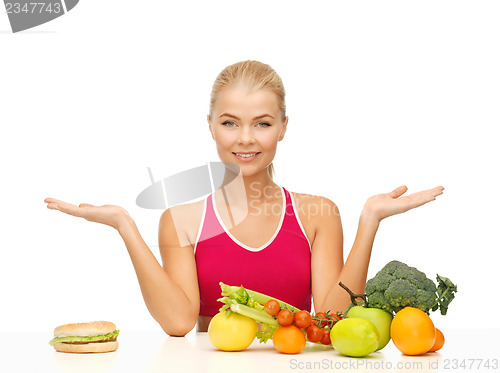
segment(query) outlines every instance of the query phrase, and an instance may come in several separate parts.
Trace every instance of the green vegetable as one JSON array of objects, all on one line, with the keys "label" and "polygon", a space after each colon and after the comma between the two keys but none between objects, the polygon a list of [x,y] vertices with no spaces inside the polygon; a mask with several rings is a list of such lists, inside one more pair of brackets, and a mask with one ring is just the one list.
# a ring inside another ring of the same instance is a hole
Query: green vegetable
[{"label": "green vegetable", "polygon": [[436,311],[439,308],[443,316],[447,313],[448,306],[455,297],[454,293],[457,292],[457,286],[451,282],[451,280],[445,277],[437,275],[438,286],[437,289],[437,294],[438,296],[436,301],[432,308],[432,311]]},{"label": "green vegetable", "polygon": [[278,323],[276,319],[266,313],[251,307],[233,302],[230,307],[231,311],[239,314],[253,319],[258,322],[264,323],[270,326],[274,326],[278,327]]},{"label": "green vegetable", "polygon": [[112,332],[104,335],[92,336],[77,336],[59,337],[53,338],[49,343],[50,345],[54,345],[55,343],[72,342],[88,342],[103,341],[117,337],[119,333],[119,330],[116,330]]},{"label": "green vegetable", "polygon": [[397,312],[407,306],[414,307],[420,309],[428,314],[430,310],[435,311],[439,308],[442,315],[446,315],[449,304],[454,299],[454,293],[457,292],[457,286],[445,277],[437,275],[438,288],[432,280],[428,279],[424,273],[399,261],[393,260],[385,265],[373,278],[367,281],[365,289],[368,300],[369,307],[379,308],[389,312]]},{"label": "green vegetable", "polygon": [[271,299],[276,299],[280,304],[281,308],[286,308],[295,313],[301,310],[285,302],[258,292],[246,289],[242,286],[230,286],[220,282],[222,298],[217,300],[226,303],[218,310],[222,312],[226,311],[227,316],[232,312],[234,312],[253,319],[262,324],[256,335],[260,342],[265,342],[271,338],[274,331],[278,329],[279,325],[275,318],[266,313],[264,309],[264,304]]},{"label": "green vegetable", "polygon": [[274,299],[280,303],[281,308],[285,308],[290,309],[293,313],[300,311],[299,309],[285,302],[267,295],[254,291],[246,289],[242,286],[239,287],[227,285],[221,282],[219,284],[221,287],[221,295],[228,298],[233,299],[237,301],[237,303],[247,305],[248,302],[262,305],[262,310],[264,309],[263,306],[269,299]]}]

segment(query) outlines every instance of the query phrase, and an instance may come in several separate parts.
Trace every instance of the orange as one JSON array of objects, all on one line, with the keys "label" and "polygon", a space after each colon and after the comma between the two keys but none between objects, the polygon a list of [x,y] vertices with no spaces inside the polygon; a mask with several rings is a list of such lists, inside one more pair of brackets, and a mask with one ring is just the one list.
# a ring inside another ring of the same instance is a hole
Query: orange
[{"label": "orange", "polygon": [[419,309],[411,307],[406,307],[395,314],[391,324],[390,333],[394,344],[403,354],[410,355],[420,355],[429,351],[434,345],[436,338],[436,329],[431,319],[426,313]]},{"label": "orange", "polygon": [[443,333],[437,328],[436,329],[436,339],[433,347],[428,351],[431,352],[437,351],[443,347],[445,340]]},{"label": "orange", "polygon": [[274,347],[281,353],[294,354],[299,353],[305,346],[306,342],[306,338],[304,332],[300,329],[293,325],[288,326],[282,326],[277,329],[273,334],[272,338]]}]

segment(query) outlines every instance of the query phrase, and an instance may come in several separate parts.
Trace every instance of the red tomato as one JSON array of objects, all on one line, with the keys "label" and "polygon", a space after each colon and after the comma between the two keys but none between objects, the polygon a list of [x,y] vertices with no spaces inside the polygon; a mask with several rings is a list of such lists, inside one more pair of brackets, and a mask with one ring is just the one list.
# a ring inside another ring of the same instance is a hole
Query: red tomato
[{"label": "red tomato", "polygon": [[330,317],[330,319],[338,321],[341,320],[341,317],[336,314],[331,314]]},{"label": "red tomato", "polygon": [[[320,320],[316,320],[314,321],[316,326],[321,327],[323,327],[327,325],[328,323],[328,319],[325,314],[326,313],[321,312],[319,312],[315,314],[315,318],[320,319]],[[326,320],[324,321],[320,321],[322,320]]]},{"label": "red tomato", "polygon": [[331,343],[330,330],[326,328],[322,329],[321,328],[322,336],[320,342],[325,345],[331,345]]},{"label": "red tomato", "polygon": [[332,321],[329,324],[329,328],[331,329],[336,323],[337,322],[341,320],[342,318],[336,314],[331,314],[329,318]]},{"label": "red tomato", "polygon": [[315,325],[311,325],[306,329],[307,338],[309,341],[315,343],[320,341],[322,337],[322,329],[321,329]]},{"label": "red tomato", "polygon": [[277,315],[277,319],[278,323],[282,326],[287,326],[291,325],[294,319],[294,316],[292,312],[288,309],[282,309]]},{"label": "red tomato", "polygon": [[298,327],[299,328],[306,328],[311,324],[312,318],[309,312],[304,310],[297,312],[294,317],[294,325]]},{"label": "red tomato", "polygon": [[270,299],[265,303],[264,308],[267,314],[272,315],[270,316],[275,316],[279,313],[280,309],[280,305],[278,301],[274,299]]}]

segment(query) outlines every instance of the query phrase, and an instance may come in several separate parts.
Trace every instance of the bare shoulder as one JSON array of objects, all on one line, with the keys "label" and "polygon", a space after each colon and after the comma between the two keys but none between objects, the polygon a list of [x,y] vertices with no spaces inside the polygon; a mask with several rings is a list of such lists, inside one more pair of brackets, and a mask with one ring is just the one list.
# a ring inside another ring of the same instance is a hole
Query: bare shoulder
[{"label": "bare shoulder", "polygon": [[308,218],[322,217],[334,215],[339,216],[339,211],[337,205],[331,200],[325,197],[321,196],[314,195],[302,193],[290,192],[293,196],[295,203],[297,209],[301,212],[306,214]]},{"label": "bare shoulder", "polygon": [[303,193],[289,192],[292,194],[297,212],[300,220],[312,245],[317,234],[318,230],[325,226],[336,224],[340,221],[340,214],[337,206],[333,201],[326,197]]},{"label": "bare shoulder", "polygon": [[[169,225],[171,229],[175,229],[180,242],[187,244],[194,245],[203,214],[204,211],[205,199],[191,203],[177,205],[169,208],[163,212],[160,221],[160,228],[161,230],[163,225]],[[162,228],[166,229],[168,228],[164,227]]]}]

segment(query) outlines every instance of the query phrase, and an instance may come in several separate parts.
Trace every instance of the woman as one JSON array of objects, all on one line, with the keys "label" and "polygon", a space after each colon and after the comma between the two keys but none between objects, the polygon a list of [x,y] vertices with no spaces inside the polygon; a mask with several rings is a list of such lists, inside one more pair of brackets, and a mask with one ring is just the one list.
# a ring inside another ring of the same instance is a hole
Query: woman
[{"label": "woman", "polygon": [[273,162],[278,142],[284,139],[288,122],[285,110],[285,93],[281,79],[270,66],[256,61],[244,61],[227,67],[217,77],[212,90],[208,120],[210,132],[222,162],[237,164],[242,183],[229,183],[201,201],[169,208],[161,216],[159,228],[159,243],[163,267],[157,261],[143,240],[133,220],[124,209],[113,205],[95,206],[86,203],[77,206],[51,198],[46,198],[47,207],[113,227],[118,230],[125,243],[134,266],[145,302],[152,315],[168,335],[183,336],[198,323],[197,331],[206,331],[210,319],[220,306],[216,300],[220,294],[219,281],[234,285],[242,284],[247,288],[272,295],[303,309],[311,310],[311,295],[315,311],[344,311],[350,298],[338,284],[340,280],[356,293],[364,292],[372,246],[380,221],[385,218],[425,204],[441,194],[444,188],[439,187],[402,197],[408,188],[401,186],[389,193],[373,196],[367,200],[361,213],[355,240],[345,264],[343,258],[343,236],[340,216],[336,205],[327,198],[290,192],[273,181]]}]

